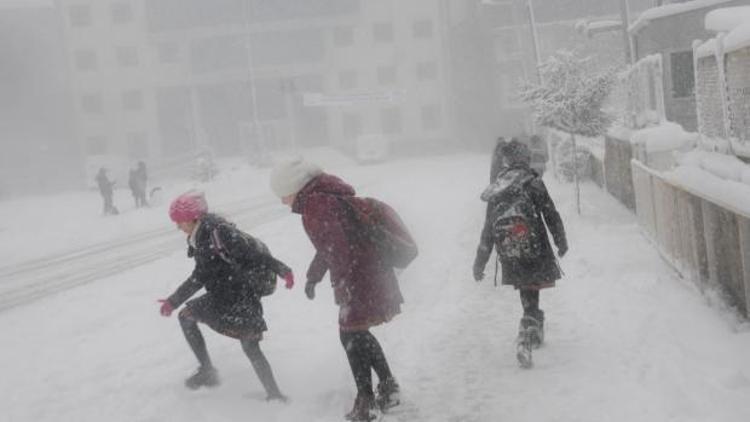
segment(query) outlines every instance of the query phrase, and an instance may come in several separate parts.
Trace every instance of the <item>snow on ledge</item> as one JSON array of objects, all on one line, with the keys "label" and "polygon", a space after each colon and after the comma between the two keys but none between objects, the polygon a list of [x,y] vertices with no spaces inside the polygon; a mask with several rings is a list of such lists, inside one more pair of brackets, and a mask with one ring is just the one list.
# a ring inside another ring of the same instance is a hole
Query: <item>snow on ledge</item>
[{"label": "snow on ledge", "polygon": [[696,47],[694,50],[694,54],[696,58],[704,58],[714,56],[716,55],[718,47],[717,40],[716,38],[712,38]]},{"label": "snow on ledge", "polygon": [[750,20],[732,30],[724,39],[724,51],[728,53],[750,46]]},{"label": "snow on ledge", "polygon": [[749,22],[750,22],[750,6],[735,6],[716,9],[707,13],[705,17],[705,29],[716,32],[729,32],[738,27]]},{"label": "snow on ledge", "polygon": [[694,0],[684,3],[670,4],[649,9],[645,11],[629,26],[628,31],[632,33],[637,31],[649,23],[650,21],[692,11],[727,3],[734,0]]},{"label": "snow on ledge", "polygon": [[750,216],[750,166],[744,163],[735,157],[718,153],[698,150],[694,150],[678,157],[678,166],[662,175],[669,181],[688,190],[695,194],[719,204],[734,211]]},{"label": "snow on ledge", "polygon": [[635,145],[641,145],[645,147],[645,151],[650,153],[657,152],[662,152],[681,149],[690,146],[694,146],[697,142],[700,136],[696,133],[690,132],[686,132],[679,124],[671,122],[663,122],[661,125],[638,130],[633,132],[630,137],[631,143]]}]

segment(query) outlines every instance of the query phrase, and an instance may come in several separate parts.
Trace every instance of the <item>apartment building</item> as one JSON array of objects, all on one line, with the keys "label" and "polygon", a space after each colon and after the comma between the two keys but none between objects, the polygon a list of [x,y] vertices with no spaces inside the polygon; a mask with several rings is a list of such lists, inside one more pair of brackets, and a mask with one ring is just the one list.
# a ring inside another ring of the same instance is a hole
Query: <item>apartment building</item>
[{"label": "apartment building", "polygon": [[68,112],[70,101],[66,72],[66,60],[57,11],[52,0],[1,0],[0,5],[0,76],[0,160],[0,198],[16,195],[60,190],[80,185],[82,177],[80,153],[71,133],[70,116]]},{"label": "apartment building", "polygon": [[387,135],[396,151],[416,151],[451,139],[451,120],[448,115],[449,100],[445,0],[381,1],[331,0],[211,0],[58,0],[64,23],[70,74],[75,96],[76,135],[88,157],[125,157],[129,161],[146,160],[159,167],[181,159],[205,148],[219,155],[255,155],[265,149],[326,145],[352,150],[359,135],[374,133]]}]

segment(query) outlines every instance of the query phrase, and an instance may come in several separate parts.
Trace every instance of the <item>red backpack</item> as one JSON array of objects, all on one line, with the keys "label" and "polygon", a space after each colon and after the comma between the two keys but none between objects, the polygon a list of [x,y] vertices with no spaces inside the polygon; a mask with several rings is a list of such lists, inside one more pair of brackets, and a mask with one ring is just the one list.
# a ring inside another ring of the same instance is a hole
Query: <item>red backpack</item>
[{"label": "red backpack", "polygon": [[382,261],[388,265],[400,269],[406,268],[418,256],[418,247],[405,225],[394,209],[387,204],[374,198],[362,198],[360,203],[365,206],[356,206],[346,198],[340,198],[344,209],[356,228],[353,237],[360,241],[368,241],[374,243]]}]

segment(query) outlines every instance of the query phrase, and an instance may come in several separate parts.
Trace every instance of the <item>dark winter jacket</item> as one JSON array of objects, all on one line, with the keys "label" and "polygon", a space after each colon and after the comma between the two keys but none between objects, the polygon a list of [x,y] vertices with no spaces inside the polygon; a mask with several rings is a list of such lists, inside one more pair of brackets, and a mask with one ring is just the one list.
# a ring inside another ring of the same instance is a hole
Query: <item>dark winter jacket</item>
[{"label": "dark winter jacket", "polygon": [[[253,289],[252,284],[269,269],[280,276],[290,271],[289,267],[269,254],[262,251],[257,243],[244,241],[242,232],[231,223],[217,215],[209,213],[200,218],[195,237],[195,246],[188,245],[188,256],[195,258],[195,267],[191,275],[167,300],[176,309],[202,288],[206,290],[218,314],[243,319],[248,328],[261,332],[266,330],[260,299]],[[221,257],[211,238],[215,232],[227,256],[228,260]]]},{"label": "dark winter jacket", "polygon": [[[530,224],[533,235],[540,239],[540,252],[538,257],[532,260],[525,260],[521,258],[501,258],[502,272],[502,284],[520,287],[537,288],[550,286],[562,276],[554,253],[548,239],[547,228],[552,235],[558,250],[567,250],[567,243],[563,223],[541,178],[525,164],[515,164],[502,172],[516,172],[521,184],[521,189],[525,190],[534,206],[535,214]],[[503,188],[497,184],[492,184],[485,191],[482,199],[488,202],[485,221],[474,265],[475,274],[482,273],[494,247],[500,239],[495,238],[493,223],[509,201],[514,201],[513,192]]]},{"label": "dark winter jacket", "polygon": [[398,314],[403,300],[393,268],[383,262],[373,242],[361,241],[351,234],[357,230],[357,224],[347,211],[347,206],[362,210],[368,205],[365,199],[356,197],[353,188],[335,176],[323,174],[310,181],[297,195],[292,208],[293,212],[301,214],[304,228],[316,250],[316,254],[309,267],[307,275],[308,282],[319,283],[328,270],[334,292],[335,302],[340,306],[339,323],[342,331],[362,330],[388,321]]}]

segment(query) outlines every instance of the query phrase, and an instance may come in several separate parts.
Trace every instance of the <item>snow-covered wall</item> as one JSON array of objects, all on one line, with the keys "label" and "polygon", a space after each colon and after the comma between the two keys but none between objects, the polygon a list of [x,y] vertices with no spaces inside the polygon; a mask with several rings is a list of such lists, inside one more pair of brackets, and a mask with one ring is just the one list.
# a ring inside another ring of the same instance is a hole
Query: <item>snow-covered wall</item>
[{"label": "snow-covered wall", "polygon": [[[665,260],[669,262],[686,278],[696,283],[702,289],[718,290],[723,298],[746,316],[750,305],[750,273],[745,269],[750,267],[750,257],[740,252],[750,248],[750,199],[750,186],[723,178],[717,175],[729,166],[729,173],[736,173],[738,163],[731,163],[731,157],[722,157],[706,153],[695,153],[684,157],[683,164],[670,172],[662,173],[649,168],[637,161],[632,161],[632,169],[638,219],[642,228],[655,243]],[[738,177],[737,173],[724,175]]]}]

